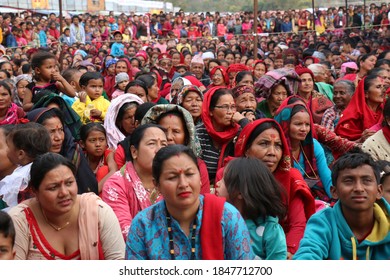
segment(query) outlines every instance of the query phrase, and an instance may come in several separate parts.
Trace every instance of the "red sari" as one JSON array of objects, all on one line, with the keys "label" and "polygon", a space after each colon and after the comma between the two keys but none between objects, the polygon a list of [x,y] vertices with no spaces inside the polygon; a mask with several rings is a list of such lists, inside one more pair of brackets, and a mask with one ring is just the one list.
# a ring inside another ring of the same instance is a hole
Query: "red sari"
[{"label": "red sari", "polygon": [[364,88],[365,77],[364,79],[360,81],[354,95],[352,97],[351,101],[343,112],[337,125],[335,129],[336,134],[340,136],[348,139],[352,141],[355,141],[361,138],[362,134],[365,129],[368,129],[377,124],[381,121],[382,114],[383,110],[383,103],[379,106],[375,112],[367,105]]},{"label": "red sari", "polygon": [[240,157],[245,156],[247,142],[254,130],[260,125],[266,122],[274,123],[278,128],[283,147],[282,157],[277,168],[273,173],[273,174],[278,181],[284,188],[286,192],[286,200],[285,202],[288,208],[287,215],[284,220],[280,221],[286,235],[286,240],[289,253],[293,254],[297,251],[300,241],[303,237],[304,232],[307,221],[315,211],[315,201],[308,186],[299,171],[292,167],[291,157],[288,144],[281,127],[274,119],[259,119],[245,126],[238,137],[235,147],[235,156]]}]

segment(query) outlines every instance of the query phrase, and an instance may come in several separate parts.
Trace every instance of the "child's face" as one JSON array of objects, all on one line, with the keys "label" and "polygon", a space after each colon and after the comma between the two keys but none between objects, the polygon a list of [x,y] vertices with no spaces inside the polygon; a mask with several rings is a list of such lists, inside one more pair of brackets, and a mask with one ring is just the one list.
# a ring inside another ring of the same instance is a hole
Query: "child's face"
[{"label": "child's face", "polygon": [[6,142],[6,138],[2,129],[0,129],[0,179],[2,179],[6,176],[12,173],[13,171],[16,167],[9,159],[7,155],[8,151],[8,146]]},{"label": "child's face", "polygon": [[229,197],[229,193],[228,193],[223,177],[221,180],[216,183],[216,187],[215,194],[220,197],[225,197],[228,201]]},{"label": "child's face", "polygon": [[386,201],[390,203],[390,176],[387,176],[385,179],[385,180],[382,185],[383,191],[383,197],[384,197]]},{"label": "child's face", "polygon": [[123,81],[119,83],[118,84],[118,89],[122,90],[123,91],[124,91],[126,87],[129,82],[129,80],[124,80],[126,81]]},{"label": "child's face", "polygon": [[117,43],[118,41],[118,43],[122,41],[122,35],[118,33],[116,34],[115,34],[114,38]]},{"label": "child's face", "polygon": [[83,147],[86,151],[88,155],[88,156],[95,157],[99,157],[103,156],[105,151],[107,148],[107,142],[105,134],[101,131],[93,130],[94,131],[90,131],[88,136],[84,143],[84,140],[83,143]]},{"label": "child's face", "polygon": [[336,186],[331,188],[333,198],[340,200],[345,216],[349,211],[349,214],[365,211],[371,211],[372,208],[376,200],[382,198],[382,186],[377,183],[373,168],[369,165],[365,164],[356,168],[340,170],[336,183]]},{"label": "child's face", "polygon": [[7,154],[7,158],[8,156],[9,161],[15,165],[21,164],[20,156],[21,152],[21,150],[17,149],[14,145],[13,141],[9,138],[7,138],[6,141],[6,143],[8,147]]},{"label": "child's face", "polygon": [[85,90],[85,91],[92,101],[102,96],[103,92],[103,80],[101,79],[92,79],[88,82],[87,86],[83,86],[83,90]]},{"label": "child's face", "polygon": [[15,255],[15,251],[13,248],[12,239],[10,236],[6,237],[5,237],[3,233],[0,233],[0,260],[14,260]]},{"label": "child's face", "polygon": [[35,71],[40,77],[43,81],[48,81],[52,79],[53,75],[57,72],[57,67],[56,69],[57,63],[56,65],[56,60],[51,58],[43,61],[42,65],[40,67],[36,67]]}]

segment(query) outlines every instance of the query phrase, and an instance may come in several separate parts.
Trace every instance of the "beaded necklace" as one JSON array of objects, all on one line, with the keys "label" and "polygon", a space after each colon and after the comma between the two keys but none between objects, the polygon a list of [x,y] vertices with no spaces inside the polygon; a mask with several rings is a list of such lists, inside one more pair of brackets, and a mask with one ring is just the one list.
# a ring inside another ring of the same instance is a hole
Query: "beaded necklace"
[{"label": "beaded necklace", "polygon": [[[168,209],[166,209],[166,216],[167,226],[169,241],[169,251],[171,256],[171,260],[175,260],[175,255],[173,238],[172,227],[172,220],[171,216],[168,211]],[[196,250],[195,246],[196,234],[196,229],[197,225],[196,220],[196,215],[193,221],[191,239],[191,260],[195,260],[195,256]]]}]

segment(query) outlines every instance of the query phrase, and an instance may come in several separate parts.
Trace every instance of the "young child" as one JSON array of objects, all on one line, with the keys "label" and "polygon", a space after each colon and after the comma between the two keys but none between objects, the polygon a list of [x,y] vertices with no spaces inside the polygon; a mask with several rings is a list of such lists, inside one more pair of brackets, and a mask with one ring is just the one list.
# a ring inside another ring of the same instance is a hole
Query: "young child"
[{"label": "young child", "polygon": [[107,144],[106,131],[102,124],[98,123],[89,123],[82,126],[80,130],[80,144],[84,151],[88,162],[91,169],[94,173],[98,182],[98,188],[100,193],[105,182],[111,175],[117,171],[117,166],[114,159],[114,152],[109,149]]},{"label": "young child", "polygon": [[51,143],[51,139],[49,133],[45,127],[36,123],[28,123],[24,124],[20,124],[14,127],[7,136],[6,141],[8,147],[7,156],[12,163],[18,166],[13,172],[13,173],[5,177],[0,183],[0,194],[8,207],[16,206],[20,202],[31,197],[31,194],[27,188],[30,178],[30,170],[32,162],[40,155],[50,151]]},{"label": "young child", "polygon": [[0,260],[14,260],[15,254],[16,252],[14,248],[15,240],[15,236],[16,234],[13,222],[10,216],[6,212],[0,211]]},{"label": "young child", "polygon": [[104,81],[103,77],[100,73],[96,72],[85,72],[81,77],[79,83],[83,92],[79,92],[79,100],[77,100],[73,103],[72,107],[80,117],[83,124],[90,122],[103,122],[109,106],[111,103],[102,96],[103,92]]},{"label": "young child", "polygon": [[369,155],[360,151],[356,151],[343,155],[333,164],[332,177],[333,186],[331,190],[333,198],[339,199],[333,208],[326,208],[312,216],[307,223],[303,239],[301,240],[299,248],[293,258],[297,260],[310,260],[314,259],[321,260],[327,259],[332,260],[385,260],[390,258],[390,204],[382,197],[383,189],[379,183],[380,177],[380,170],[377,165]]},{"label": "young child", "polygon": [[124,46],[122,42],[123,37],[121,32],[117,30],[113,34],[115,42],[112,45],[110,54],[115,57],[120,57],[124,55]]},{"label": "young child", "polygon": [[65,28],[64,31],[64,32],[59,38],[59,42],[63,45],[65,44],[69,46],[73,45],[71,43],[70,33],[70,29],[69,28]]},{"label": "young child", "polygon": [[8,207],[2,198],[3,196],[2,194],[1,196],[3,183],[2,181],[5,177],[13,173],[17,166],[13,163],[11,162],[7,156],[8,147],[6,142],[6,138],[7,136],[14,126],[15,125],[1,125],[0,128],[0,181],[0,210],[4,209],[4,208]]},{"label": "young child", "polygon": [[79,83],[80,77],[82,76],[82,72],[75,68],[67,68],[62,74],[62,75],[67,82],[72,86],[75,92],[76,97],[70,97],[66,95],[62,94],[62,97],[71,107],[76,100],[82,90]]},{"label": "young child", "polygon": [[46,89],[58,94],[61,92],[71,97],[75,97],[75,91],[71,85],[62,77],[58,70],[57,65],[56,57],[52,54],[44,51],[39,51],[32,56],[31,63],[31,67],[34,72],[33,78],[33,82],[29,83],[26,88],[24,97],[23,102],[23,111],[30,111],[36,101],[37,101],[35,97],[42,89]]},{"label": "young child", "polygon": [[129,77],[127,73],[123,72],[121,72],[115,76],[115,83],[114,88],[115,86],[115,90],[112,94],[111,98],[114,99],[119,96],[125,93],[125,89],[127,85],[129,82]]},{"label": "young child", "polygon": [[236,158],[228,163],[223,172],[223,179],[217,182],[218,187],[217,192],[218,196],[226,197],[227,201],[234,205],[238,209],[245,220],[251,237],[251,242],[252,248],[257,257],[261,259],[274,260],[287,260],[287,251],[286,238],[283,230],[281,226],[278,222],[278,218],[284,218],[286,212],[286,208],[282,201],[283,191],[270,171],[259,159],[253,158]]}]

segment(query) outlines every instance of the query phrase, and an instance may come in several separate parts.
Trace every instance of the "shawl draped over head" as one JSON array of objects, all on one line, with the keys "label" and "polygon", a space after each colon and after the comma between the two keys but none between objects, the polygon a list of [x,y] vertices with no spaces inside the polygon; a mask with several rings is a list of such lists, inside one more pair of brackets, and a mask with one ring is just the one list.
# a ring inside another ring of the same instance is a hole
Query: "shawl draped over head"
[{"label": "shawl draped over head", "polygon": [[353,141],[357,140],[361,137],[364,130],[368,129],[377,124],[382,120],[383,104],[379,106],[376,112],[372,111],[367,104],[366,99],[364,88],[364,84],[366,77],[360,81],[350,102],[346,108],[342,113],[340,117],[339,121],[335,129],[336,134],[340,136],[348,139]]},{"label": "shawl draped over head", "polygon": [[145,103],[138,96],[134,94],[127,93],[122,95],[121,95],[116,98],[112,100],[107,112],[104,124],[106,131],[107,136],[107,140],[109,148],[115,150],[119,142],[126,138],[126,137],[120,130],[116,125],[116,120],[120,109],[125,103],[134,102],[140,105],[140,104]]},{"label": "shawl draped over head", "polygon": [[[222,74],[222,76],[226,86],[229,84],[229,76],[228,76],[226,68],[222,66],[216,66],[210,71],[210,75],[209,75],[211,79],[212,79],[217,70],[220,70]],[[212,84],[209,87],[215,86]]]},{"label": "shawl draped over head", "polygon": [[271,94],[272,89],[276,86],[283,83],[286,87],[289,96],[297,93],[300,81],[298,74],[292,69],[285,68],[278,69],[269,71],[256,81],[255,85],[256,93],[257,97],[263,97],[268,99]]},{"label": "shawl draped over head", "polygon": [[[192,85],[190,81],[188,79],[181,77],[177,77],[177,78],[173,80],[170,90],[170,92],[168,96],[168,101],[173,104],[176,104],[177,102],[178,92],[180,92],[182,88],[182,87],[190,85]],[[176,94],[177,95],[172,96],[172,86],[175,84],[180,82],[184,83],[183,84],[183,85]]]},{"label": "shawl draped over head", "polygon": [[[285,195],[287,196],[285,202],[288,207],[288,212],[290,212],[290,203],[299,193],[299,197],[303,200],[305,215],[307,219],[315,212],[315,206],[314,199],[309,188],[303,179],[299,171],[295,168],[291,168],[292,164],[289,145],[281,127],[278,122],[273,119],[264,118],[264,119],[257,120],[245,126],[239,136],[235,145],[235,157],[244,157],[248,140],[255,129],[262,124],[267,122],[275,124],[279,128],[282,145],[282,156],[276,169],[273,173],[278,182],[282,185],[286,192]],[[281,222],[285,230],[290,228],[288,219]]]},{"label": "shawl draped over head", "polygon": [[235,124],[231,126],[224,131],[220,132],[216,131],[213,125],[209,110],[210,104],[212,97],[217,90],[224,89],[228,89],[225,87],[217,86],[212,88],[205,93],[202,108],[202,119],[205,127],[208,133],[214,141],[223,146],[229,142],[229,141],[235,137],[239,130],[239,125]]},{"label": "shawl draped over head", "polygon": [[201,148],[199,140],[196,135],[195,131],[195,127],[192,116],[187,110],[182,107],[178,105],[168,104],[158,104],[149,109],[142,120],[141,124],[153,123],[157,124],[157,122],[162,114],[170,112],[179,112],[183,117],[185,121],[185,126],[188,132],[188,143],[185,144],[191,149],[198,158],[199,154],[200,156]]},{"label": "shawl draped over head", "polygon": [[[289,135],[290,131],[291,115],[294,108],[299,105],[305,107],[310,117],[310,130],[305,139],[301,143],[303,151],[306,156],[304,159],[305,165],[305,171],[309,176],[314,178],[318,174],[316,160],[314,151],[314,147],[313,138],[315,133],[314,132],[313,122],[311,114],[305,103],[305,101],[297,96],[291,96],[284,101],[281,105],[277,111],[274,119],[279,123],[286,138],[289,149],[289,154],[292,154],[291,140]],[[289,104],[289,100],[292,98],[296,98],[300,99],[292,104]],[[310,167],[312,165],[315,175]]]},{"label": "shawl draped over head", "polygon": [[241,86],[237,86],[232,89],[234,99],[235,99],[242,95],[242,94],[249,93],[253,94],[255,97],[255,92],[253,87],[246,85],[239,85]]},{"label": "shawl draped over head", "polygon": [[177,105],[182,105],[184,99],[188,93],[192,91],[198,93],[198,94],[201,98],[203,101],[203,94],[202,92],[197,86],[193,85],[186,85],[188,86],[183,86],[179,93],[177,95]]},{"label": "shawl draped over head", "polygon": [[63,114],[64,118],[64,122],[71,132],[73,137],[77,140],[79,140],[79,132],[82,125],[79,115],[73,110],[63,98],[58,95],[54,93],[47,93],[38,100],[33,106],[32,110],[40,108],[46,108],[50,104],[54,103],[58,105]]}]

